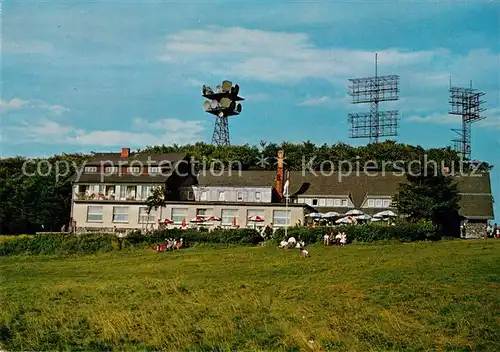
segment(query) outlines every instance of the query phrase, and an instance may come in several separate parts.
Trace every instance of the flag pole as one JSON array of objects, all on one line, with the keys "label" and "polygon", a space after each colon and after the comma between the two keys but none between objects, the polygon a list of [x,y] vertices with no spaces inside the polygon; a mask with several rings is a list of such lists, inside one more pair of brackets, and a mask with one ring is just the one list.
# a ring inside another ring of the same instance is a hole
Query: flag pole
[{"label": "flag pole", "polygon": [[288,220],[289,220],[288,213],[288,191],[286,195],[285,209],[286,217],[285,234],[285,239],[289,238],[287,236]]}]

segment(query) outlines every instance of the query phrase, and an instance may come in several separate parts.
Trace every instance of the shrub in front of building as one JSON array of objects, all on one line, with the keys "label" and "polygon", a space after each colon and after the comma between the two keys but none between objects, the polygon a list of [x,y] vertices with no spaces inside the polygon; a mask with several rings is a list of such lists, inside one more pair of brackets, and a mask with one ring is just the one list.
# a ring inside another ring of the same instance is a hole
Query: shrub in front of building
[{"label": "shrub in front of building", "polygon": [[[400,221],[391,226],[384,224],[372,223],[353,225],[344,225],[333,228],[334,235],[340,232],[345,232],[349,242],[371,242],[389,240],[394,240],[403,242],[426,241],[433,241],[441,239],[441,237],[432,223],[423,221],[414,223],[404,221]],[[287,229],[287,237],[293,236],[296,240],[301,241],[303,240],[306,244],[321,243],[325,234],[330,234],[333,227],[291,227]],[[278,229],[273,236],[273,241],[277,243],[281,242],[285,237],[284,229]]]},{"label": "shrub in front of building", "polygon": [[45,234],[26,237],[13,238],[0,243],[0,256],[24,254],[31,255],[36,255],[40,254],[51,255],[55,254],[60,255],[67,255],[79,253],[86,254],[90,254],[100,252],[110,252],[116,245],[117,240],[115,235],[85,234],[77,235]]},{"label": "shrub in front of building", "polygon": [[151,246],[157,243],[161,244],[167,239],[171,238],[178,240],[183,239],[183,247],[189,247],[196,243],[224,244],[249,245],[256,245],[264,240],[261,236],[255,229],[217,229],[210,232],[204,229],[200,230],[188,229],[186,230],[176,229],[157,230],[150,234],[141,234],[139,231],[129,234],[124,241],[125,247]]}]

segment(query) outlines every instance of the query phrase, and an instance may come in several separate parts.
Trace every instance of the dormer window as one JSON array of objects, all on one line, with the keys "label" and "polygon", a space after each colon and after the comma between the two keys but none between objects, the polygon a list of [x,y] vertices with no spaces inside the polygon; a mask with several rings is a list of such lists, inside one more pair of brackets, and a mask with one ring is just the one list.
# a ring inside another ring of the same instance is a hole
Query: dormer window
[{"label": "dormer window", "polygon": [[315,206],[319,205],[318,204],[318,199],[313,199],[312,201],[312,205]]},{"label": "dormer window", "polygon": [[156,174],[160,173],[160,167],[156,166],[152,166],[148,168],[148,172],[151,174]]},{"label": "dormer window", "polygon": [[136,174],[140,172],[140,167],[138,167],[134,166],[134,167],[131,166],[127,168],[127,173],[132,173]]},{"label": "dormer window", "polygon": [[87,173],[96,173],[97,171],[97,166],[86,166],[84,170],[86,174]]},{"label": "dormer window", "polygon": [[255,200],[259,202],[261,201],[261,192],[255,192]]},{"label": "dormer window", "polygon": [[238,192],[237,195],[237,201],[243,201],[243,192]]},{"label": "dormer window", "polygon": [[222,191],[218,193],[220,194],[219,195],[218,200],[220,201],[224,201],[225,199],[225,193],[226,192]]},{"label": "dormer window", "polygon": [[118,167],[110,166],[108,167],[106,167],[105,170],[106,173],[114,173],[118,172]]}]

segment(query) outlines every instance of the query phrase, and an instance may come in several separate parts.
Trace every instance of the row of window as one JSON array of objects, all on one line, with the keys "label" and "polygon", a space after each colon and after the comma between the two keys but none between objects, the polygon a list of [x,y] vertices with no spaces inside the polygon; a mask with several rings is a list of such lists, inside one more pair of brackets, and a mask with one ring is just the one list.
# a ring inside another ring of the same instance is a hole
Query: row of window
[{"label": "row of window", "polygon": [[[104,168],[104,172],[108,174],[117,173],[119,172],[119,167],[117,166],[108,166]],[[131,166],[126,168],[126,172],[129,173],[136,174],[140,173],[142,168],[137,166]],[[157,174],[161,172],[161,168],[158,166],[152,166],[148,167],[148,173],[151,174]],[[86,166],[84,169],[85,173],[97,173],[98,171],[98,167],[96,166]]]},{"label": "row of window", "polygon": [[[312,206],[327,207],[350,207],[352,203],[347,199],[320,198],[299,198],[298,203],[308,204]],[[391,201],[390,199],[368,199],[362,208],[389,208]]]},{"label": "row of window", "polygon": [[310,206],[331,207],[349,207],[350,203],[348,200],[349,199],[322,198],[298,198],[298,203],[312,205]]},{"label": "row of window", "polygon": [[[200,201],[209,201],[209,191],[202,191],[199,193],[199,197]],[[226,201],[226,192],[228,191],[218,191],[217,201]],[[253,200],[257,202],[259,202],[262,200],[262,196],[261,192],[257,191],[253,193]],[[236,200],[241,202],[244,201],[244,192],[239,190],[236,194]],[[193,200],[195,199],[193,191],[188,191],[188,200]]]},{"label": "row of window", "polygon": [[[238,224],[239,214],[239,209],[222,209],[221,214],[221,226],[230,226],[234,224]],[[114,206],[112,214],[112,223],[129,223],[129,206]],[[87,207],[87,222],[92,223],[100,223],[104,221],[103,206],[92,205]],[[273,224],[277,226],[283,226],[290,225],[291,221],[291,210],[273,210]],[[188,219],[188,208],[172,208],[170,216],[174,224],[180,224],[185,220],[187,224],[192,219]],[[148,219],[147,207],[140,207],[137,220],[139,224],[151,223],[155,223],[156,219],[156,212],[152,209]],[[196,216],[208,220],[213,214],[213,208],[200,208],[196,210]],[[247,219],[254,216],[258,216],[264,219],[264,210],[258,209],[249,209],[246,213]],[[264,223],[256,223],[257,226],[262,226]],[[247,221],[247,225],[254,224]]]},{"label": "row of window", "polygon": [[84,199],[94,199],[117,200],[146,200],[150,196],[157,185],[142,185],[138,193],[138,186],[134,185],[122,185],[118,186],[114,185],[97,184],[89,185],[83,185],[81,184],[77,186],[77,194]]}]

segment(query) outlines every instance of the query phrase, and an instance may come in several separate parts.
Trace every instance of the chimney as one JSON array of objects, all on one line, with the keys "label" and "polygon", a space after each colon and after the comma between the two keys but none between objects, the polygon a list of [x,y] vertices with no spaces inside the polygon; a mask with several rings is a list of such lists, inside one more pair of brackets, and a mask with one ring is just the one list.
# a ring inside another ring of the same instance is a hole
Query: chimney
[{"label": "chimney", "polygon": [[130,154],[130,148],[122,148],[121,151],[121,158],[124,159],[128,158]]},{"label": "chimney", "polygon": [[283,181],[284,173],[283,164],[284,156],[284,152],[283,150],[279,150],[277,156],[277,171],[275,183],[275,188],[280,197],[284,196],[283,195]]}]

